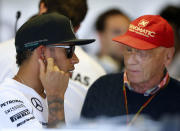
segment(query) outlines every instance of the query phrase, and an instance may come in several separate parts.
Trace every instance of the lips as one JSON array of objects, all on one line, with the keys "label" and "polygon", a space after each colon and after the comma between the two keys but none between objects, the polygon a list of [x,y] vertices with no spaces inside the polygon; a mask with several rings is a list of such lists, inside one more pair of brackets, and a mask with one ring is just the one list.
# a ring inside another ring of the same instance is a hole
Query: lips
[{"label": "lips", "polygon": [[139,70],[131,69],[127,69],[127,72],[132,73],[139,73],[140,71]]},{"label": "lips", "polygon": [[69,69],[69,72],[73,72],[75,68],[76,67],[71,67],[73,68]]},{"label": "lips", "polygon": [[131,72],[138,72],[140,71],[134,70],[128,70]]},{"label": "lips", "polygon": [[70,75],[71,78],[72,76],[72,74],[75,68],[74,67],[68,71]]}]

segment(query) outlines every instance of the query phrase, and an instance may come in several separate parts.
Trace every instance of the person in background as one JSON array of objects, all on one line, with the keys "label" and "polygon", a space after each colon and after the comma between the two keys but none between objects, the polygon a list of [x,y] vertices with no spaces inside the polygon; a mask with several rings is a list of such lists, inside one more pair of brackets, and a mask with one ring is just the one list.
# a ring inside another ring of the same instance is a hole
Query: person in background
[{"label": "person in background", "polygon": [[[180,104],[179,106],[180,98],[180,82],[170,77],[167,68],[171,62],[173,58],[174,52],[174,33],[172,28],[168,22],[159,15],[145,15],[136,19],[130,23],[129,28],[125,34],[114,38],[112,40],[123,46],[123,53],[125,66],[125,70],[121,73],[113,74],[106,75],[98,79],[90,88],[87,94],[83,108],[81,113],[82,117],[87,118],[95,118],[101,116],[113,117],[116,116],[127,116],[127,123],[132,124],[137,120],[138,116],[143,115],[151,116],[150,117],[155,120],[159,120],[166,115],[171,115],[169,116],[180,114]],[[134,117],[130,117],[131,114]]]},{"label": "person in background", "polygon": [[176,6],[174,6],[170,5],[166,7],[160,11],[160,15],[170,23],[174,30],[175,38],[174,36],[175,42],[175,56],[171,64],[168,69],[171,76],[175,78],[180,80],[180,59],[179,61],[180,55],[180,7]]},{"label": "person in background", "polygon": [[100,41],[100,49],[97,55],[97,59],[104,68],[105,69],[107,73],[111,73],[120,72],[122,71],[124,67],[122,53],[122,46],[120,45],[115,44],[112,40],[113,37],[121,35],[125,33],[128,28],[129,24],[130,24],[130,20],[127,15],[120,10],[118,9],[109,9],[100,15],[97,19],[95,23],[96,30]]},{"label": "person in background", "polygon": [[74,65],[80,61],[74,53],[75,45],[80,45],[89,44],[95,41],[92,39],[76,39],[70,20],[66,17],[57,13],[49,13],[40,15],[30,20],[23,24],[17,32],[15,38],[15,43],[17,55],[16,57],[16,61],[19,67],[19,70],[16,75],[12,78],[6,78],[0,86],[0,102],[1,106],[0,111],[1,123],[0,127],[3,128],[26,128],[38,128],[42,126],[45,127],[56,127],[59,123],[63,122],[63,117],[64,111],[60,108],[63,108],[64,94],[68,85],[69,77],[74,69]]},{"label": "person in background", "polygon": [[[100,77],[101,76],[107,74],[104,70],[97,62],[81,49],[81,47],[77,46],[75,52],[79,58],[79,62],[72,74],[70,81],[69,79],[69,84],[65,94],[64,107],[65,108],[61,108],[65,113],[65,118],[66,124],[69,124],[78,120],[79,120],[80,116],[81,109],[86,95],[87,91],[94,81]],[[51,12],[53,12],[57,11],[62,14],[72,19],[72,23],[74,28],[74,31],[77,32],[83,19],[85,18],[87,11],[87,1],[85,0],[75,0],[77,1],[71,0],[41,0],[39,4],[39,11],[38,13],[39,15],[46,12],[46,11]],[[18,70],[18,66],[16,64],[16,57],[15,59],[16,54],[14,42],[14,39],[11,40],[0,44],[0,50],[3,54],[4,55],[0,57],[0,62],[3,64],[0,64],[1,70],[2,68],[0,75],[0,81],[2,81],[7,77],[11,78],[16,74]]]},{"label": "person in background", "polygon": [[47,4],[46,0],[40,0],[39,5],[39,10],[38,14],[41,14],[47,12]]}]

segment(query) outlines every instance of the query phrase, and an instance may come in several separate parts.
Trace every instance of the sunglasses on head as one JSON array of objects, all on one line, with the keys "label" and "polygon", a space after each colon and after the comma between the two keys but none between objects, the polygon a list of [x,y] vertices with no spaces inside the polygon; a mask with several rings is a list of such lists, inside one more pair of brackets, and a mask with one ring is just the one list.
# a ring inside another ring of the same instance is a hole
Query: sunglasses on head
[{"label": "sunglasses on head", "polygon": [[75,50],[75,46],[71,46],[57,45],[48,45],[48,47],[54,47],[65,48],[67,58],[72,58],[73,55]]}]

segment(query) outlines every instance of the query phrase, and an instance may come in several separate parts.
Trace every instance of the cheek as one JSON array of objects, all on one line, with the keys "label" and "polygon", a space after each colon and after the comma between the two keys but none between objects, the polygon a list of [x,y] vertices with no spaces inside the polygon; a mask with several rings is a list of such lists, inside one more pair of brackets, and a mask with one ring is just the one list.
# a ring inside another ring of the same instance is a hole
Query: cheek
[{"label": "cheek", "polygon": [[123,51],[123,55],[124,61],[125,66],[127,66],[127,63],[128,57]]},{"label": "cheek", "polygon": [[156,60],[151,60],[147,62],[147,63],[142,66],[142,67],[144,71],[144,78],[149,79],[155,76],[157,76],[155,75],[161,73],[164,67],[163,62],[163,60],[161,59],[154,59]]},{"label": "cheek", "polygon": [[58,64],[59,69],[64,70],[62,71],[67,72],[69,68],[69,61],[65,59],[64,59],[60,61],[57,61],[57,66]]},{"label": "cheek", "polygon": [[61,70],[66,71],[66,68],[64,67],[67,67],[67,62],[68,64],[67,59],[64,53],[62,51],[61,53],[56,53],[55,56],[54,60],[55,58],[55,63]]},{"label": "cheek", "polygon": [[111,35],[113,34],[110,34],[106,36],[106,40],[109,45],[114,46],[112,45],[113,43],[112,38],[115,38]]},{"label": "cheek", "polygon": [[154,66],[149,62],[148,62],[141,65],[143,66],[141,67],[143,72],[143,78],[146,80],[148,80],[152,75],[153,74],[155,73],[153,72]]},{"label": "cheek", "polygon": [[106,48],[110,47],[109,46],[109,39],[107,34],[103,34],[100,38],[101,42],[100,41],[101,47]]}]

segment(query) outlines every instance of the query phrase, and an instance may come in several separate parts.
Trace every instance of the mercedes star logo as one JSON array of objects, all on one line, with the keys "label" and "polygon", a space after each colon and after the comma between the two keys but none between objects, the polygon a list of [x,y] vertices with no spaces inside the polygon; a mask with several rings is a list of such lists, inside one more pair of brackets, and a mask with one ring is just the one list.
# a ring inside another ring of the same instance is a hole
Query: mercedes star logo
[{"label": "mercedes star logo", "polygon": [[38,99],[34,97],[30,99],[32,100],[31,101],[34,107],[41,112],[43,112],[43,107],[39,99]]}]

